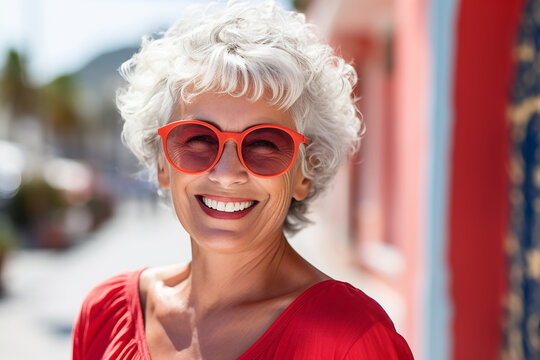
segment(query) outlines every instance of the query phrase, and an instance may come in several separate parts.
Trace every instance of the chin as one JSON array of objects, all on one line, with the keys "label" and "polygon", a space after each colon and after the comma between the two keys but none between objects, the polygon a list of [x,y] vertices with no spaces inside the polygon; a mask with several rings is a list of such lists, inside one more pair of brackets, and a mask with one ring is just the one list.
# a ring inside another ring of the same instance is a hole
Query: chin
[{"label": "chin", "polygon": [[240,252],[250,246],[250,242],[254,240],[254,235],[242,236],[236,231],[220,229],[209,229],[199,233],[191,235],[192,246],[196,246],[216,252],[229,254],[231,253]]}]

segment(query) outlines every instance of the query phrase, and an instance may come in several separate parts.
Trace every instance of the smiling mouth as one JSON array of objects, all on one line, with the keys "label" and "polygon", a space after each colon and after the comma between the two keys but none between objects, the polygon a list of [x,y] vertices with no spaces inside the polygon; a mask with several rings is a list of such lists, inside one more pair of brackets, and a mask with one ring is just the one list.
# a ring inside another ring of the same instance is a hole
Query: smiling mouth
[{"label": "smiling mouth", "polygon": [[214,200],[203,196],[197,196],[200,202],[206,207],[213,210],[227,213],[231,213],[243,211],[248,209],[254,206],[258,202],[254,201],[234,202],[227,202]]}]

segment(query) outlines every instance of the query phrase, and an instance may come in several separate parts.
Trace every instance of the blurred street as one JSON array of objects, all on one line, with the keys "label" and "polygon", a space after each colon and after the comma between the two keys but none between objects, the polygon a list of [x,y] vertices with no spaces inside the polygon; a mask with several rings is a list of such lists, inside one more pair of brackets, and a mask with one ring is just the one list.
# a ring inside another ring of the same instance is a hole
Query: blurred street
[{"label": "blurred street", "polygon": [[[0,300],[0,359],[71,359],[71,328],[85,294],[99,282],[117,273],[147,266],[189,261],[191,256],[188,238],[171,211],[150,200],[143,201],[128,201],[120,204],[116,215],[98,231],[84,238],[81,243],[65,251],[37,250],[22,250],[11,255],[6,266],[6,294]],[[399,305],[392,303],[394,296],[388,296],[388,291],[351,267],[350,254],[338,241],[327,241],[323,239],[327,233],[323,222],[317,220],[317,225],[311,226],[293,238],[291,242],[302,255],[332,277],[352,283],[380,301],[392,317]]]}]

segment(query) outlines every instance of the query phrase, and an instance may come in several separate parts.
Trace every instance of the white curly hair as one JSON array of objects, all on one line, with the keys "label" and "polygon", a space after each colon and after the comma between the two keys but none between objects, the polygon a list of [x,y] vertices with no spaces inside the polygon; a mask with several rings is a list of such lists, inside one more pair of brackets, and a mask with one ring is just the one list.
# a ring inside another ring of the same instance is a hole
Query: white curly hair
[{"label": "white curly hair", "polygon": [[128,84],[117,91],[117,105],[124,120],[122,136],[124,142],[155,177],[158,161],[164,152],[156,130],[169,122],[174,107],[179,101],[188,103],[199,94],[213,92],[239,97],[244,96],[253,101],[263,98],[270,104],[290,112],[298,131],[310,139],[311,143],[300,149],[304,174],[311,180],[310,192],[303,201],[292,200],[283,229],[291,235],[310,222],[307,216],[310,203],[323,192],[341,165],[358,148],[364,128],[360,114],[356,107],[353,88],[357,80],[356,72],[326,44],[320,42],[313,32],[313,26],[307,23],[303,14],[286,10],[272,1],[250,3],[231,1],[227,3],[214,3],[208,6],[191,8],[180,20],[157,38],[144,37],[140,51],[121,66],[120,73]]}]

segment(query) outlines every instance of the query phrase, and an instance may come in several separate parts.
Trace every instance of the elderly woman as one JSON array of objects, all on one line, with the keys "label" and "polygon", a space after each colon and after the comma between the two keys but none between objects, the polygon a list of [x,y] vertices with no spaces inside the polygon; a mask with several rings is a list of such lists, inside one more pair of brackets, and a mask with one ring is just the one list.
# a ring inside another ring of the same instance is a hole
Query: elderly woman
[{"label": "elderly woman", "polygon": [[332,279],[311,265],[292,249],[284,233],[295,233],[307,223],[306,213],[311,203],[326,187],[341,163],[358,147],[361,124],[352,94],[356,78],[354,70],[317,39],[301,14],[286,11],[271,1],[257,4],[233,3],[226,6],[214,5],[187,15],[157,39],[146,38],[139,53],[122,66],[121,72],[128,85],[118,92],[118,106],[125,121],[123,139],[143,164],[155,171],[162,195],[171,200],[178,219],[190,236],[192,251],[192,263],[145,269],[118,275],[96,287],[86,298],[74,330],[74,359],[413,359],[407,343],[396,331],[389,317],[376,302],[349,284]]}]

